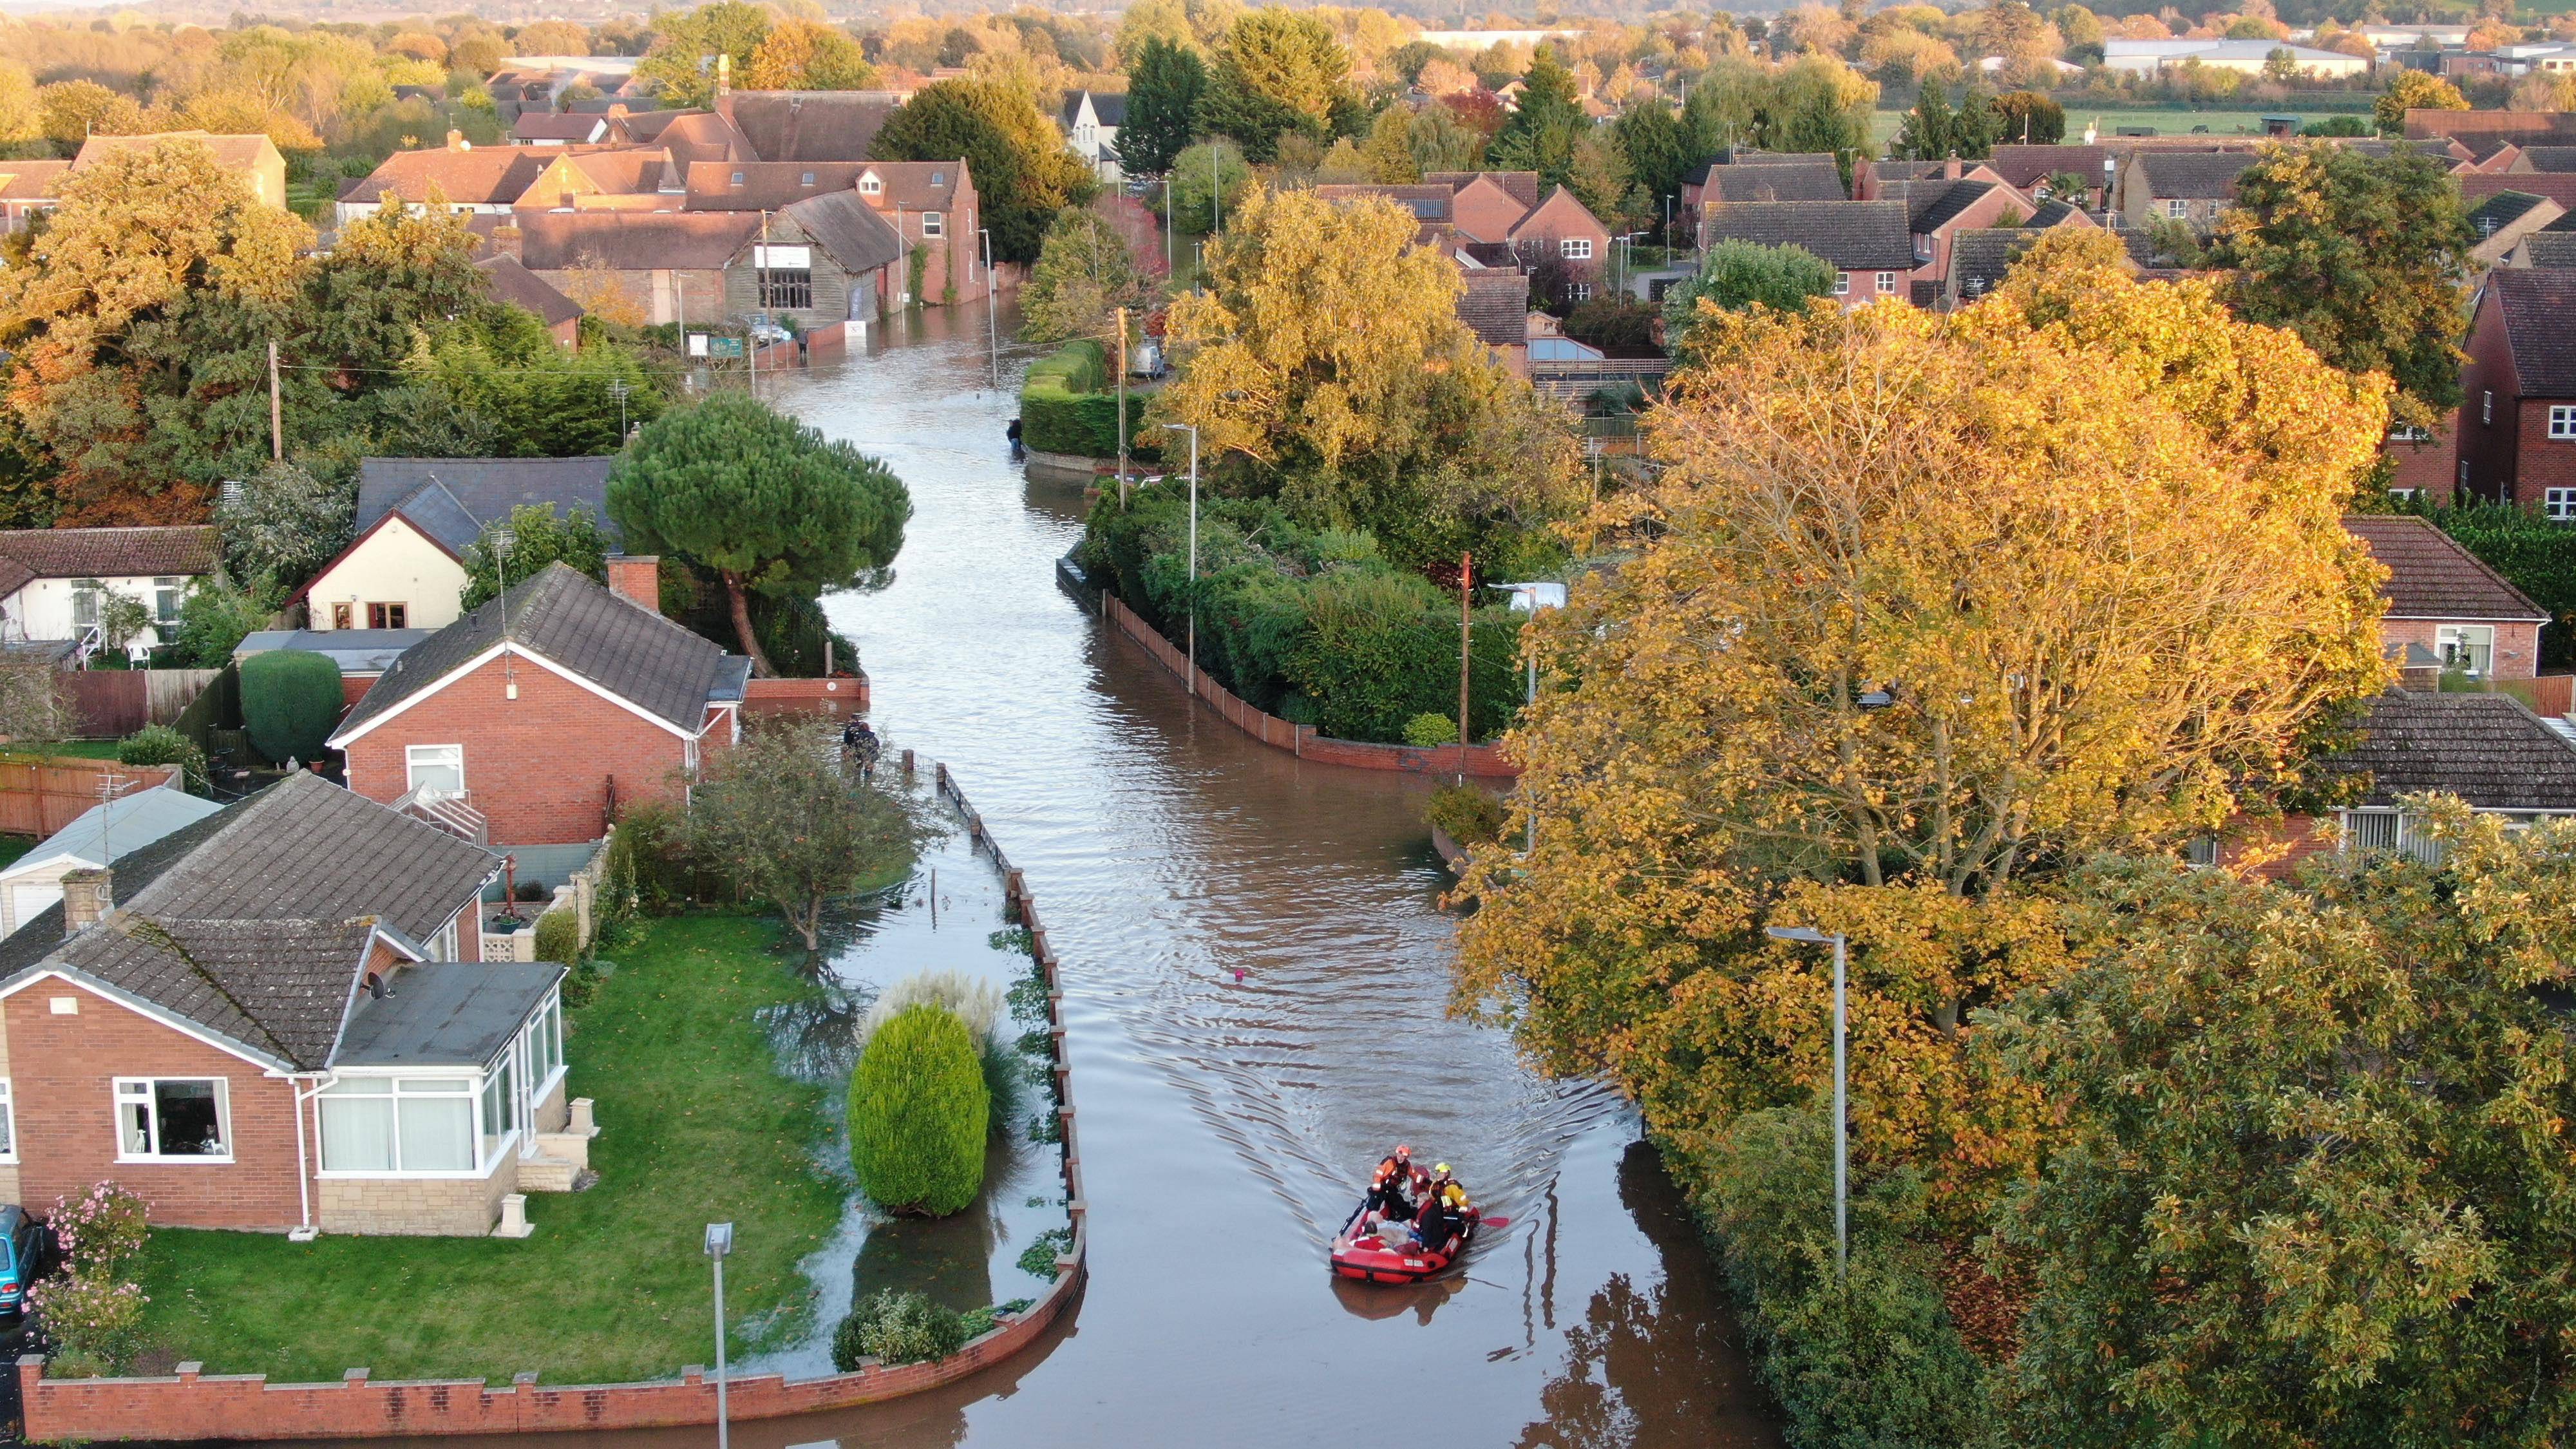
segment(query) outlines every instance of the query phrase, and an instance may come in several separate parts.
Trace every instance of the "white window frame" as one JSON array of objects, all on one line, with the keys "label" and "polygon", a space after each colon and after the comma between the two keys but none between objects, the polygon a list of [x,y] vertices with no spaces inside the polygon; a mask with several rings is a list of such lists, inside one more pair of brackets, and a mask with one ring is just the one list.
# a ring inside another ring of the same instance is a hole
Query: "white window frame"
[{"label": "white window frame", "polygon": [[925,211],[920,214],[922,235],[927,238],[944,236],[944,214],[937,211]]},{"label": "white window frame", "polygon": [[2188,201],[2183,199],[2168,199],[2164,202],[2167,219],[2188,219]]},{"label": "white window frame", "polygon": [[800,172],[800,187],[813,187],[816,183],[816,173],[811,170]]},{"label": "white window frame", "polygon": [[1893,294],[1896,289],[1896,273],[1889,271],[1881,271],[1876,274],[1876,291],[1881,294]]},{"label": "white window frame", "polygon": [[880,196],[884,189],[882,179],[872,173],[862,175],[857,185],[857,190],[864,196]]},{"label": "white window frame", "polygon": [[[490,1176],[515,1144],[516,1125],[508,1124],[487,1153],[483,1129],[483,1100],[489,1080],[499,1077],[497,1071],[466,1072],[390,1069],[340,1073],[333,1086],[382,1088],[337,1094],[345,1097],[392,1102],[395,1162],[400,1163],[401,1101],[404,1097],[464,1101],[474,1162],[465,1169],[352,1169],[321,1166],[326,1149],[322,1105],[333,1093],[326,1091],[313,1094],[317,1176],[327,1179],[477,1180]],[[401,1083],[451,1082],[458,1090],[404,1092]]]},{"label": "white window frame", "polygon": [[1594,253],[1593,241],[1589,238],[1567,238],[1559,240],[1560,258],[1566,260],[1591,260]]},{"label": "white window frame", "polygon": [[2553,522],[2576,522],[2576,487],[2552,487],[2544,490],[2544,517]]},{"label": "white window frame", "polygon": [[2483,390],[2481,396],[2481,424],[2492,426],[2494,419],[2494,394],[2492,390]]},{"label": "white window frame", "polygon": [[418,777],[421,765],[426,762],[435,765],[441,763],[429,757],[444,753],[452,758],[457,782],[454,793],[436,795],[438,799],[468,799],[465,759],[461,743],[407,745],[405,749],[406,791],[421,789]]},{"label": "white window frame", "polygon": [[16,1164],[19,1160],[14,1112],[14,1093],[11,1078],[0,1077],[0,1164]]},{"label": "white window frame", "polygon": [[155,621],[156,625],[171,626],[179,622],[188,582],[187,578],[176,576],[158,576],[153,578]]},{"label": "white window frame", "polygon": [[[220,1075],[208,1077],[175,1075],[167,1077],[116,1077],[112,1079],[112,1130],[115,1136],[115,1161],[122,1163],[187,1164],[229,1164],[235,1161],[236,1142],[231,1129],[229,1106],[229,1079]],[[221,1154],[166,1154],[159,1151],[161,1130],[155,1089],[164,1082],[212,1082],[214,1090],[217,1135],[226,1150]],[[143,1102],[152,1104],[149,1133],[151,1150],[143,1153],[128,1152],[125,1145],[124,1112],[136,1096]]]},{"label": "white window frame", "polygon": [[1593,298],[1594,286],[1588,282],[1574,282],[1567,285],[1568,299],[1575,302],[1587,302]]},{"label": "white window frame", "polygon": [[1836,296],[1848,296],[1851,290],[1851,276],[1848,272],[1836,271],[1832,292]]},{"label": "white window frame", "polygon": [[2399,423],[2392,425],[2389,435],[2390,441],[2401,443],[2418,443],[2431,441],[2432,434],[2429,429],[2409,424]]},{"label": "white window frame", "polygon": [[103,602],[110,591],[102,578],[79,578],[72,581],[72,619],[75,630],[85,630],[98,625],[103,613]]},{"label": "white window frame", "polygon": [[2548,409],[2547,436],[2552,441],[2576,441],[2576,405],[2554,404]]},{"label": "white window frame", "polygon": [[[2439,624],[2436,629],[2434,649],[2446,668],[2457,666],[2468,668],[2478,678],[2492,678],[2497,631],[2494,625],[2482,624]],[[2475,662],[2483,655],[2483,667]]]}]

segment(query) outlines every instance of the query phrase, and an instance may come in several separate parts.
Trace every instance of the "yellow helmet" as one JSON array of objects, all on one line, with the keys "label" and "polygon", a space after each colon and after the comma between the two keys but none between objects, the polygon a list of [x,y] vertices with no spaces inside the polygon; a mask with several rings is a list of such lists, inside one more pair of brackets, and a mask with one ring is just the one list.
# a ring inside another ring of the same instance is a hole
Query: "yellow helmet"
[{"label": "yellow helmet", "polygon": [[1450,1173],[1451,1169],[1449,1165],[1445,1163],[1436,1164],[1435,1173],[1442,1175],[1446,1175]]}]

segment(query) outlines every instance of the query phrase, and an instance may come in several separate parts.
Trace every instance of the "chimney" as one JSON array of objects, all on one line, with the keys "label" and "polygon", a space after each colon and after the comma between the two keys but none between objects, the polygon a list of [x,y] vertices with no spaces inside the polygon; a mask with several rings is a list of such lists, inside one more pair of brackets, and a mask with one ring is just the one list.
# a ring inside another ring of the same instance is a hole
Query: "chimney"
[{"label": "chimney", "polygon": [[460,151],[469,148],[461,130],[451,129],[446,134],[446,148],[452,151]]},{"label": "chimney", "polygon": [[713,110],[730,123],[735,120],[735,104],[731,87],[731,66],[729,53],[719,52],[717,62],[713,102]]},{"label": "chimney", "polygon": [[113,872],[108,867],[70,871],[61,878],[66,939],[104,919],[113,909]]},{"label": "chimney", "polygon": [[1954,151],[1944,161],[1942,167],[1942,176],[1946,179],[1959,179],[1962,174],[1962,161]]},{"label": "chimney", "polygon": [[656,614],[661,613],[658,574],[658,555],[614,555],[607,560],[608,584],[613,592]]}]

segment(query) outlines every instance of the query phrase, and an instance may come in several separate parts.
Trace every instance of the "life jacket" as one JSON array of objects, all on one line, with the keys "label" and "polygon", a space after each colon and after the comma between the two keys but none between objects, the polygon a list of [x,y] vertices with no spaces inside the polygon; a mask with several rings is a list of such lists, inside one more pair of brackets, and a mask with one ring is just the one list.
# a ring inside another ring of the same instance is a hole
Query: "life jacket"
[{"label": "life jacket", "polygon": [[1372,1178],[1372,1187],[1382,1188],[1393,1184],[1399,1186],[1410,1186],[1415,1175],[1420,1170],[1390,1154],[1379,1164]]}]

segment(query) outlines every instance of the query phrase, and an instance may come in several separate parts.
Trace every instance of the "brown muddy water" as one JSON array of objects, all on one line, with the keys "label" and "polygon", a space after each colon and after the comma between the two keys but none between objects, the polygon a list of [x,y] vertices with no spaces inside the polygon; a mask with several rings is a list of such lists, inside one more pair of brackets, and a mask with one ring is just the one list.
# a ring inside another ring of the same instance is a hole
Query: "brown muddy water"
[{"label": "brown muddy water", "polygon": [[[1052,567],[1080,535],[1081,491],[1027,481],[1007,460],[1004,432],[1028,349],[1003,346],[1001,392],[990,387],[982,311],[963,307],[905,323],[847,364],[762,385],[787,410],[885,460],[910,486],[916,509],[890,588],[827,601],[873,678],[875,718],[891,742],[948,764],[1030,885],[1063,963],[1091,1236],[1088,1290],[1050,1339],[1018,1360],[932,1394],[845,1413],[734,1426],[740,1446],[1310,1446],[1417,1437],[1466,1446],[1764,1446],[1778,1444],[1704,1250],[1630,1111],[1597,1086],[1545,1082],[1519,1065],[1507,1035],[1446,1017],[1453,943],[1421,808],[1427,781],[1306,764],[1236,733],[1058,588]],[[1405,1290],[1336,1283],[1323,1258],[1367,1168],[1397,1139],[1456,1169],[1489,1212],[1510,1215],[1453,1280]],[[548,1438],[549,1445],[711,1445],[702,1431]]]}]

